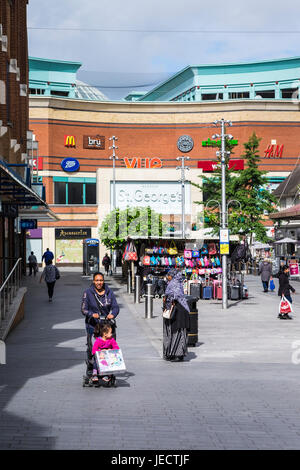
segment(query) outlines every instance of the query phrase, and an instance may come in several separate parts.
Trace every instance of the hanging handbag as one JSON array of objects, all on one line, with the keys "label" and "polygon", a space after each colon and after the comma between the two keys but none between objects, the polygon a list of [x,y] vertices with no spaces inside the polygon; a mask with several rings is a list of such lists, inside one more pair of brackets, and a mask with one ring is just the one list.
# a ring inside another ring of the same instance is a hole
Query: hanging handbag
[{"label": "hanging handbag", "polygon": [[201,250],[201,254],[203,255],[207,255],[208,253],[208,251],[207,244],[204,244]]},{"label": "hanging handbag", "polygon": [[216,244],[214,243],[209,243],[208,246],[208,253],[209,255],[213,255],[217,253],[216,246]]},{"label": "hanging handbag", "polygon": [[177,255],[178,253],[177,247],[176,246],[174,240],[171,240],[170,245],[168,250],[168,254],[173,255]]},{"label": "hanging handbag", "polygon": [[192,257],[197,258],[200,256],[199,250],[192,250]]},{"label": "hanging handbag", "polygon": [[184,258],[188,259],[192,258],[192,251],[190,250],[184,250]]},{"label": "hanging handbag", "polygon": [[144,256],[143,263],[143,265],[148,266],[150,266],[150,257],[151,256],[148,255]]},{"label": "hanging handbag", "polygon": [[137,255],[137,251],[135,245],[131,242],[127,244],[125,249],[124,256],[125,261],[137,261],[138,257]]}]

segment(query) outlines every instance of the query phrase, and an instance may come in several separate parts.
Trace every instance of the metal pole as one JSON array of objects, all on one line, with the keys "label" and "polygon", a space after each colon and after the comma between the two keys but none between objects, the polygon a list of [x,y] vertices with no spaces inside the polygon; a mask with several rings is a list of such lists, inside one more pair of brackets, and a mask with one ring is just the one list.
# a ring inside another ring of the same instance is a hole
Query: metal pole
[{"label": "metal pole", "polygon": [[127,281],[127,293],[131,294],[132,292],[131,274],[131,270],[129,268],[128,271],[127,276],[128,274]]},{"label": "metal pole", "polygon": [[145,318],[148,319],[152,318],[153,316],[153,304],[152,283],[147,283],[146,286],[146,293],[145,298],[146,296],[145,305]]},{"label": "metal pole", "polygon": [[182,157],[177,157],[177,160],[181,160],[181,165],[180,167],[176,167],[177,171],[179,168],[181,171],[181,178],[179,182],[181,183],[181,196],[182,220],[182,239],[185,239],[185,170],[189,170],[189,167],[185,167],[184,162],[185,164],[185,159],[189,160],[190,158],[186,156],[180,156]]},{"label": "metal pole", "polygon": [[[110,137],[109,140],[113,141],[112,147],[108,147],[113,150],[113,155],[109,158],[113,160],[113,210],[117,209],[116,208],[116,171],[115,162],[118,158],[115,153],[115,149],[119,148],[115,145],[115,141],[119,139],[115,136]],[[116,271],[116,250],[113,250],[112,263],[112,269],[115,274]]]},{"label": "metal pole", "polygon": [[141,289],[141,277],[138,275],[136,275],[135,278],[135,291],[134,302],[136,303],[140,303]]},{"label": "metal pole", "polygon": [[[221,121],[221,175],[222,181],[221,192],[222,196],[221,201],[222,223],[222,228],[225,229],[227,228],[226,211],[227,207],[226,206],[226,170],[225,147],[225,123],[223,118]],[[227,289],[227,256],[222,254],[222,284],[223,288],[222,297],[222,308],[226,310],[228,306]]]}]

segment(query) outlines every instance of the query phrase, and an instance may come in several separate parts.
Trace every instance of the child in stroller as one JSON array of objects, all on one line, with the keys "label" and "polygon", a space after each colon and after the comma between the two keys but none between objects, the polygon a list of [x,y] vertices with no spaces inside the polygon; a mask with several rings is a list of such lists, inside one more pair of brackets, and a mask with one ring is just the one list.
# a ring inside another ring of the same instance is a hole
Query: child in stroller
[{"label": "child in stroller", "polygon": [[115,320],[108,320],[103,316],[101,314],[99,320],[94,327],[94,331],[93,335],[88,335],[87,340],[87,370],[86,374],[83,378],[83,387],[87,386],[92,387],[93,385],[98,386],[102,385],[106,387],[115,386],[116,381],[115,376],[105,376],[105,377],[98,375],[98,372],[96,362],[94,355],[96,351],[103,349],[119,349],[119,347],[115,340],[116,338],[116,325]]},{"label": "child in stroller", "polygon": [[100,380],[102,385],[107,387],[115,384],[115,376],[113,375],[101,376],[96,362],[95,355],[96,351],[111,349],[119,349],[118,344],[112,336],[112,327],[107,323],[102,325],[98,323],[95,328],[94,333],[95,341],[92,350],[92,354],[94,357],[93,371],[92,378],[93,383],[97,385]]}]

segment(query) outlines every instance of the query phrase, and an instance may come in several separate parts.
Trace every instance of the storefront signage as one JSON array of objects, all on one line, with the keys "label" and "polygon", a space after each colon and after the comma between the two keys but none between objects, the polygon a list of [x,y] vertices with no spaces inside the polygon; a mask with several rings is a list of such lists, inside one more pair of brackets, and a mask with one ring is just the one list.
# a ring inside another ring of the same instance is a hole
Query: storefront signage
[{"label": "storefront signage", "polygon": [[37,220],[35,219],[21,219],[20,228],[23,229],[36,229],[37,227]]},{"label": "storefront signage", "polygon": [[151,168],[162,168],[162,160],[158,158],[134,158],[130,159],[126,157],[123,159],[127,169],[139,168],[137,169],[144,168],[148,169]]},{"label": "storefront signage", "polygon": [[58,239],[81,239],[90,238],[91,236],[91,229],[89,228],[79,228],[81,229],[73,228],[66,228],[62,229],[58,228],[60,229],[55,229],[55,238]]},{"label": "storefront signage", "polygon": [[84,135],[83,138],[83,148],[89,149],[93,149],[104,150],[105,148],[105,136],[96,135],[94,136]]},{"label": "storefront signage", "polygon": [[[220,162],[216,161],[206,160],[200,160],[202,161],[198,161],[198,168],[202,168],[203,172],[212,172],[217,170],[221,168],[221,166]],[[233,160],[229,160],[228,167],[228,169],[232,170],[236,170],[236,171],[245,169],[244,168],[244,160],[242,159],[231,159]]]},{"label": "storefront signage", "polygon": [[298,277],[299,275],[299,264],[295,261],[296,262],[291,261],[289,267],[290,272],[290,276]]},{"label": "storefront signage", "polygon": [[282,144],[281,146],[279,145],[270,144],[266,149],[264,152],[265,154],[265,158],[282,158],[283,151],[284,145]]},{"label": "storefront signage", "polygon": [[42,239],[42,229],[40,228],[36,229],[30,229],[26,230],[26,238],[33,239]]},{"label": "storefront signage", "polygon": [[[212,140],[209,138],[206,140],[202,141],[202,147],[220,147],[221,145],[221,140]],[[233,140],[230,141],[230,144],[234,146],[238,145],[238,140],[233,139]]]},{"label": "storefront signage", "polygon": [[[160,182],[144,181],[140,182],[128,181],[116,181],[116,206],[122,210],[128,207],[146,207],[150,206],[152,210],[160,214],[182,214],[182,207],[181,188],[178,182]],[[186,181],[185,188],[185,213],[190,215],[191,209],[191,196],[190,183]],[[111,201],[113,201],[113,184],[111,181]]]},{"label": "storefront signage", "polygon": [[85,239],[84,242],[87,246],[97,246],[99,245],[99,241],[98,239],[88,238],[90,239]]},{"label": "storefront signage", "polygon": [[32,168],[35,170],[42,170],[43,168],[43,158],[41,157],[37,158],[33,158],[32,161]]},{"label": "storefront signage", "polygon": [[62,160],[61,165],[62,169],[67,172],[74,172],[78,170],[80,166],[79,162],[78,160],[74,158],[69,157]]},{"label": "storefront signage", "polygon": [[192,138],[188,135],[184,135],[180,137],[179,138],[177,142],[177,148],[182,152],[188,152],[192,150],[194,146],[194,142]]},{"label": "storefront signage", "polygon": [[64,142],[65,147],[74,147],[72,148],[76,147],[76,143],[75,136],[69,135],[65,135],[64,138],[65,144]]}]

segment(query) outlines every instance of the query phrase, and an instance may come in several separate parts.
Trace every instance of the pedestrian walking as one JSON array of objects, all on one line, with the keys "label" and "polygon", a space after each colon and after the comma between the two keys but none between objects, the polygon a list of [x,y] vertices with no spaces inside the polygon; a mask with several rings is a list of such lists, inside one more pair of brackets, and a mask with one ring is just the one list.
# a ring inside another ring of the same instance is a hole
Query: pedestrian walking
[{"label": "pedestrian walking", "polygon": [[187,354],[188,332],[190,325],[189,312],[190,312],[188,304],[184,296],[182,274],[174,268],[172,268],[167,275],[168,284],[166,288],[163,305],[164,312],[172,310],[171,319],[163,318],[163,356],[165,360],[169,360],[173,362],[178,362],[183,361],[185,355]]},{"label": "pedestrian walking", "polygon": [[263,262],[262,261],[259,267],[259,274],[261,275],[261,279],[264,291],[264,292],[268,292],[269,288],[269,282],[271,278],[272,280],[272,266],[271,261],[267,258],[265,258]]},{"label": "pedestrian walking", "polygon": [[44,259],[46,266],[48,263],[48,262],[53,260],[54,258],[53,252],[50,251],[49,248],[47,248],[42,257],[42,263]]},{"label": "pedestrian walking", "polygon": [[102,260],[102,264],[104,267],[106,274],[107,275],[109,274],[109,270],[111,265],[111,259],[107,253],[106,253]]},{"label": "pedestrian walking", "polygon": [[38,270],[37,260],[36,256],[35,256],[33,251],[31,251],[31,253],[28,258],[29,266],[29,276],[33,275],[32,274],[32,270],[34,272],[34,276],[36,276],[37,268]]},{"label": "pedestrian walking", "polygon": [[48,290],[49,302],[52,302],[52,299],[54,291],[55,282],[60,278],[60,274],[58,268],[52,264],[52,260],[50,260],[44,269],[40,279],[40,284],[43,278],[44,278],[47,285]]},{"label": "pedestrian walking", "polygon": [[113,330],[113,337],[115,332],[115,319],[119,313],[119,307],[114,293],[104,281],[104,275],[100,272],[98,272],[93,274],[93,282],[91,286],[83,292],[81,307],[81,312],[85,318],[85,322],[87,337],[87,368],[86,375],[91,377],[93,369],[92,346],[92,338],[94,333],[94,329],[97,323],[100,323],[100,317],[104,317],[106,321],[112,322]]}]

